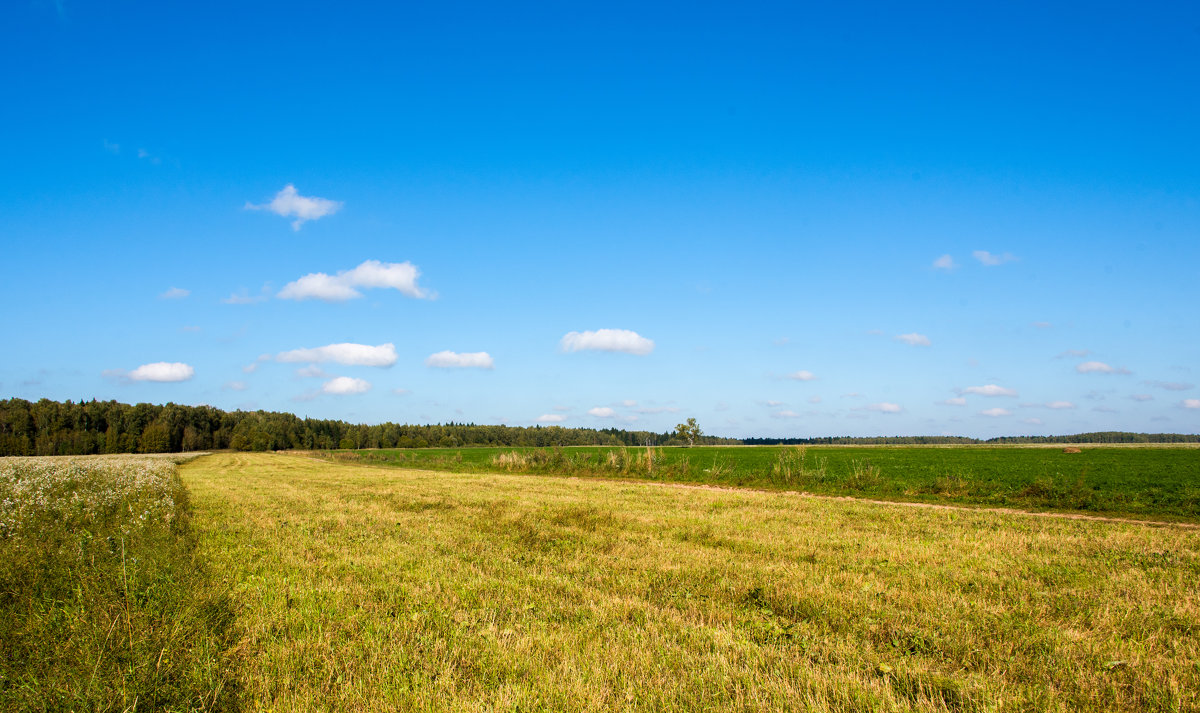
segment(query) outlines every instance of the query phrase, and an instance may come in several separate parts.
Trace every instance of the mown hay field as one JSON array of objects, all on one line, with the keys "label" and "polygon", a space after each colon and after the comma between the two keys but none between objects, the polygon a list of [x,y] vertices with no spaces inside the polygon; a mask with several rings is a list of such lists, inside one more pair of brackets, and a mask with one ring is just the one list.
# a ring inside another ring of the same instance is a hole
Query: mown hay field
[{"label": "mown hay field", "polygon": [[1016,446],[807,446],[726,446],[655,448],[574,447],[557,449],[517,448],[400,449],[321,452],[316,454],[335,460],[463,472],[502,471],[641,479],[806,492],[880,499],[1086,513],[1146,519],[1170,519],[1200,522],[1200,448],[1185,446],[1084,446],[1076,453],[1065,453],[1062,447]]},{"label": "mown hay field", "polygon": [[449,473],[331,462],[297,455],[217,454],[184,465],[181,474],[192,495],[201,554],[234,591],[238,689],[246,709],[292,711],[491,710],[1136,711],[1200,711],[1200,529],[1044,518],[980,511],[937,510],[809,498],[789,493],[716,490],[647,483],[492,473]]}]

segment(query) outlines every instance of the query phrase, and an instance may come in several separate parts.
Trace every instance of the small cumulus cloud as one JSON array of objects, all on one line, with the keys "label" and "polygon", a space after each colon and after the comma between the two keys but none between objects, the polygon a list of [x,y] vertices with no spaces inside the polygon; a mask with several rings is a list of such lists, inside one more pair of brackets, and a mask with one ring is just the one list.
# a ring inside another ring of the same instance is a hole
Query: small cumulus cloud
[{"label": "small cumulus cloud", "polygon": [[595,331],[569,332],[561,339],[560,346],[563,352],[597,351],[620,352],[637,355],[647,355],[653,351],[655,343],[633,331],[622,329],[600,329]]},{"label": "small cumulus cloud", "polygon": [[935,269],[950,271],[958,267],[953,258],[950,254],[945,254],[933,261],[932,266]]},{"label": "small cumulus cloud", "polygon": [[390,343],[374,346],[352,343],[337,343],[315,348],[303,348],[282,352],[276,355],[275,360],[282,363],[323,363],[332,362],[344,365],[382,367],[390,367],[398,360],[394,345]]},{"label": "small cumulus cloud", "polygon": [[118,371],[105,372],[105,376],[114,376],[130,382],[159,382],[166,383],[188,381],[194,376],[194,367],[185,363],[175,362],[171,363],[165,362],[156,362],[142,365],[128,372]]},{"label": "small cumulus cloud", "polygon": [[915,332],[911,333],[897,335],[893,338],[896,340],[912,346],[930,346],[932,341],[926,336]]},{"label": "small cumulus cloud", "polygon": [[282,299],[299,300],[316,299],[328,302],[340,302],[362,297],[360,289],[394,289],[409,297],[420,299],[434,296],[416,284],[421,274],[419,269],[410,262],[386,263],[376,260],[367,260],[353,269],[341,271],[334,275],[319,272],[307,274],[283,287],[276,296]]},{"label": "small cumulus cloud", "polygon": [[176,287],[172,287],[159,295],[160,299],[182,299],[188,297],[190,294],[190,290]]},{"label": "small cumulus cloud", "polygon": [[1046,408],[1057,410],[1071,409],[1075,409],[1076,405],[1069,401],[1063,401],[1052,401],[1045,404]]},{"label": "small cumulus cloud", "polygon": [[987,397],[1018,397],[1018,392],[1009,388],[1002,387],[996,384],[986,384],[988,385],[974,386],[963,388],[961,393],[979,395]]},{"label": "small cumulus cloud", "polygon": [[1200,399],[1191,398],[1189,399],[1184,399],[1180,404],[1183,408],[1188,409],[1200,409]]},{"label": "small cumulus cloud", "polygon": [[986,266],[996,266],[1017,260],[1017,258],[1010,253],[996,254],[983,250],[977,250],[972,252],[972,256],[982,264]]},{"label": "small cumulus cloud", "polygon": [[954,397],[948,398],[938,403],[943,405],[954,406],[966,406],[967,402],[966,397]]},{"label": "small cumulus cloud", "polygon": [[764,403],[769,407],[773,408],[784,405],[786,402],[775,400],[768,400]]},{"label": "small cumulus cloud", "polygon": [[364,393],[371,389],[371,384],[365,380],[357,378],[343,376],[339,376],[327,381],[322,387],[321,391],[327,394],[344,395]]},{"label": "small cumulus cloud", "polygon": [[595,407],[588,410],[587,413],[592,416],[599,418],[612,418],[616,416],[615,410],[609,407]]},{"label": "small cumulus cloud", "polygon": [[990,417],[1002,417],[1011,415],[1010,411],[1004,408],[995,407],[983,410],[979,412],[982,415]]},{"label": "small cumulus cloud", "polygon": [[816,376],[811,372],[807,370],[800,370],[795,372],[788,374],[786,378],[799,381],[808,381],[815,380]]},{"label": "small cumulus cloud", "polygon": [[567,416],[560,413],[551,413],[539,416],[536,420],[537,423],[560,423],[566,420]]},{"label": "small cumulus cloud", "polygon": [[1103,362],[1095,361],[1088,361],[1080,364],[1075,367],[1076,371],[1081,374],[1097,373],[1098,374],[1119,374],[1126,375],[1132,373],[1123,367],[1114,367]]},{"label": "small cumulus cloud", "polygon": [[282,188],[269,203],[257,205],[248,202],[244,205],[246,210],[267,210],[283,217],[294,217],[292,224],[293,229],[298,231],[304,222],[311,220],[316,220],[335,213],[343,207],[343,203],[323,198],[301,196],[291,183]]},{"label": "small cumulus cloud", "polygon": [[864,408],[867,410],[885,413],[898,413],[903,410],[901,406],[897,404],[888,402],[882,402],[878,403],[870,404]]},{"label": "small cumulus cloud", "polygon": [[487,352],[461,353],[445,350],[431,355],[426,359],[425,364],[430,367],[441,368],[469,368],[494,369],[494,360]]}]

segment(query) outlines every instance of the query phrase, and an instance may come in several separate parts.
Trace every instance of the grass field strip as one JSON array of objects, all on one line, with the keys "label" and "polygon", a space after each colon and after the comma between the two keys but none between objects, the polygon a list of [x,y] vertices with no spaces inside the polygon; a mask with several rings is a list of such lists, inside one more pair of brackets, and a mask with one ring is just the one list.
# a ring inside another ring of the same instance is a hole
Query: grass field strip
[{"label": "grass field strip", "polygon": [[1016,711],[1198,710],[1200,701],[1200,532],[1132,523],[1031,517],[972,509],[916,508],[765,492],[667,487],[592,479],[374,468],[282,455],[220,454],[185,465],[182,474],[194,497],[202,550],[236,590],[240,687],[247,707],[276,710],[775,710]]}]

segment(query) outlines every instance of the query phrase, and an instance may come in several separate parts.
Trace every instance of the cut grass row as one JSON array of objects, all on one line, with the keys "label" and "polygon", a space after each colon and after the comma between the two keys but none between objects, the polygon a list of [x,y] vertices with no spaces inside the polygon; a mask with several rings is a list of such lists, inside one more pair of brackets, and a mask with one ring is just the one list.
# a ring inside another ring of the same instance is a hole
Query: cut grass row
[{"label": "cut grass row", "polygon": [[1078,453],[1064,453],[1061,448],[1021,447],[715,447],[637,449],[633,448],[581,447],[556,449],[512,448],[410,449],[317,452],[322,457],[337,460],[456,472],[504,471],[543,474],[626,478],[777,490],[794,490],[837,496],[1085,513],[1126,517],[1200,522],[1200,449],[1183,447],[1141,448],[1085,447]]},{"label": "cut grass row", "polygon": [[288,455],[221,454],[194,461],[182,470],[192,492],[203,551],[236,587],[242,699],[248,708],[285,711],[702,710],[925,711],[1197,711],[1200,705],[1200,532],[1167,527],[1011,517],[996,513],[926,510],[794,497],[785,493],[649,487],[638,483],[501,474],[459,474],[332,463]]},{"label": "cut grass row", "polygon": [[235,703],[235,684],[227,668],[233,613],[227,589],[211,579],[197,554],[188,495],[178,476],[173,458],[107,455],[103,457],[0,459],[0,711],[205,711],[230,709]]}]

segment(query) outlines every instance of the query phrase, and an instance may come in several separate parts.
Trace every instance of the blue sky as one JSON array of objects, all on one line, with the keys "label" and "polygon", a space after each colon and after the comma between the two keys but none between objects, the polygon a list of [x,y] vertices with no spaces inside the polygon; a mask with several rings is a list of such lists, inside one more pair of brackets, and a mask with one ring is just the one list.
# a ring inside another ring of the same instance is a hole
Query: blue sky
[{"label": "blue sky", "polygon": [[735,436],[1054,434],[1098,430],[1200,432],[1200,140],[1200,11],[1195,4],[836,4],[405,4],[159,3],[20,0],[0,10],[0,68],[5,94],[0,151],[0,299],[6,307],[0,397],[188,402],[362,421],[503,423],[665,429],[692,415],[708,433]]}]

